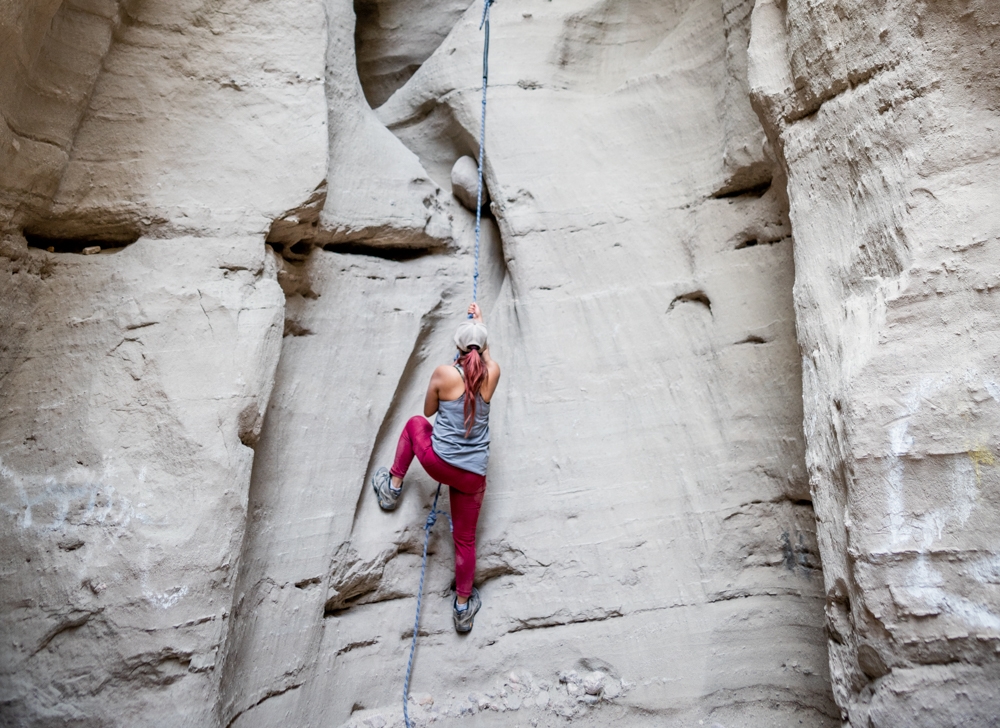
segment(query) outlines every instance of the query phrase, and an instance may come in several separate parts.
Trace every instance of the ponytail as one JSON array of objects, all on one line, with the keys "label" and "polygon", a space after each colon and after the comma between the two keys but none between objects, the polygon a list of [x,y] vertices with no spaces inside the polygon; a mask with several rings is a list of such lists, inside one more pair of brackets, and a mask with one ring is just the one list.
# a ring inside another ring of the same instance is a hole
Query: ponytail
[{"label": "ponytail", "polygon": [[463,372],[465,387],[464,414],[465,436],[470,437],[476,415],[477,401],[481,388],[487,377],[487,371],[477,347],[471,347],[468,352],[460,355],[458,362]]}]

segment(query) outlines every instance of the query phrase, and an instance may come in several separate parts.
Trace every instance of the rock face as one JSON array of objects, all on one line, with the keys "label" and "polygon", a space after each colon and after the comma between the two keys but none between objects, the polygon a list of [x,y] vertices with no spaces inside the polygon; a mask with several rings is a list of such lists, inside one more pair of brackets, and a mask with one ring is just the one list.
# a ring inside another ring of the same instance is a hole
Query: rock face
[{"label": "rock face", "polygon": [[6,585],[0,598],[4,634],[3,697],[6,725],[56,724],[76,715],[87,715],[94,725],[211,724],[217,647],[225,631],[235,558],[242,539],[247,488],[253,457],[251,446],[258,435],[280,345],[282,296],[259,240],[185,239],[141,241],[119,252],[85,257],[26,250],[11,239],[2,242],[5,305],[0,472],[4,526],[0,540]]},{"label": "rock face", "polygon": [[353,7],[358,22],[344,24],[343,30],[354,33],[357,72],[364,89],[365,96],[373,109],[380,106],[416,72],[422,64],[440,45],[456,22],[470,5],[469,0],[356,0]]},{"label": "rock face", "polygon": [[788,178],[791,223],[795,234],[796,318],[802,352],[807,459],[816,505],[827,595],[827,618],[835,695],[855,726],[993,725],[999,713],[996,654],[1000,637],[1000,593],[997,589],[998,519],[996,454],[1000,395],[994,315],[1000,221],[1000,193],[994,183],[1000,164],[1000,49],[996,46],[1000,12],[995,3],[782,3],[758,2],[753,16],[751,77],[754,97]]},{"label": "rock face", "polygon": [[[244,527],[254,445],[260,433],[280,349],[284,303],[275,256],[263,244],[272,220],[304,200],[326,175],[327,130],[323,87],[324,13],[320,4],[282,3],[126,3],[70,1],[4,4],[0,156],[3,232],[0,248],[0,403],[0,533],[4,586],[0,593],[0,700],[3,725],[214,725],[218,669]],[[78,255],[98,246],[100,255]]]},{"label": "rock face", "polygon": [[38,213],[49,206],[67,164],[75,133],[91,97],[104,57],[111,47],[114,29],[121,21],[120,5],[112,1],[84,3],[49,1],[13,0],[0,9],[0,158],[0,213],[5,226],[19,227],[32,212]]},{"label": "rock face", "polygon": [[[488,176],[500,238],[487,226],[482,293],[496,353],[507,372],[493,408],[493,457],[479,541],[479,583],[486,605],[468,639],[454,635],[449,621],[450,547],[440,528],[434,538],[414,687],[417,714],[509,723],[500,711],[526,711],[525,720],[564,717],[599,724],[655,725],[664,720],[832,724],[835,717],[826,675],[819,566],[803,458],[798,362],[791,302],[791,246],[780,186],[770,187],[762,135],[745,94],[727,129],[722,117],[744,65],[727,43],[727,26],[746,28],[750,6],[726,16],[709,2],[677,8],[652,31],[645,26],[656,9],[623,15],[611,6],[496,10]],[[378,511],[366,479],[390,457],[403,422],[418,410],[429,371],[450,356],[448,341],[470,292],[472,215],[453,200],[442,200],[450,215],[452,255],[411,248],[402,261],[376,248],[313,250],[285,264],[286,315],[304,335],[286,337],[266,425],[257,448],[247,532],[221,680],[221,721],[237,726],[307,724],[320,715],[334,723],[370,725],[396,723],[418,577],[423,519],[435,486],[415,467],[400,509],[390,516]],[[336,142],[330,169],[352,168],[362,156],[384,189],[396,189],[393,174],[414,153],[430,178],[445,186],[456,158],[474,151],[478,106],[478,8],[472,8],[419,70],[376,114],[401,140],[392,147],[370,143],[370,123]],[[635,58],[606,62],[589,54],[617,54],[633,35],[653,32]],[[340,229],[357,229],[366,209],[337,203]],[[589,64],[597,72],[609,65],[621,78],[567,77],[565,69]],[[333,42],[327,64],[340,69],[354,64],[345,44]],[[571,672],[607,674],[608,693],[597,678],[558,680]],[[412,226],[399,217],[390,240]],[[410,204],[401,192],[388,198],[398,208]],[[744,166],[729,148],[755,155]]]},{"label": "rock face", "polygon": [[[451,630],[452,547],[443,520],[433,530],[409,712],[418,724],[652,726],[987,725],[997,712],[995,642],[1000,627],[993,492],[997,388],[989,300],[994,278],[997,81],[970,54],[991,54],[999,14],[982,0],[954,9],[892,0],[869,6],[740,0],[505,0],[492,8],[491,80],[479,294],[503,378],[492,405],[492,457],[478,539],[477,581],[485,604],[466,638]],[[6,585],[0,597],[0,699],[5,725],[399,726],[426,514],[436,487],[415,463],[397,512],[380,512],[367,484],[420,404],[431,370],[452,357],[451,336],[471,296],[475,216],[450,192],[455,161],[478,152],[482,6],[459,2],[182,0],[19,0],[0,11],[0,301],[0,544]]]}]

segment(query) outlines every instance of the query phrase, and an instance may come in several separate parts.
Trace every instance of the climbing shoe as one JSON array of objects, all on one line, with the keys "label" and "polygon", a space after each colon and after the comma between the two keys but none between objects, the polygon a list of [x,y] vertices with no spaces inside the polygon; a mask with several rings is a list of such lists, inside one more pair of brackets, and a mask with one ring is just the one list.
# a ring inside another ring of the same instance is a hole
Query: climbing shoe
[{"label": "climbing shoe", "polygon": [[466,633],[472,630],[475,616],[482,606],[481,599],[478,590],[473,588],[472,593],[467,603],[467,608],[459,612],[458,608],[457,594],[453,603],[453,616],[454,626],[457,632]]},{"label": "climbing shoe", "polygon": [[393,511],[396,507],[402,491],[391,488],[391,474],[387,468],[382,467],[377,470],[372,479],[372,486],[375,492],[380,508],[386,511]]}]

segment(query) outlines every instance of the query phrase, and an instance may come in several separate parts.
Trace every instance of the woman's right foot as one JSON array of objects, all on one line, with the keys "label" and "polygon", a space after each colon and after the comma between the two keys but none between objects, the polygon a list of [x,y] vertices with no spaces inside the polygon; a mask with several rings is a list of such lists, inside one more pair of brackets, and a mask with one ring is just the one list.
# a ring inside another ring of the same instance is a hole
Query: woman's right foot
[{"label": "woman's right foot", "polygon": [[456,631],[462,633],[466,633],[472,630],[475,616],[481,607],[481,599],[478,590],[473,587],[471,595],[466,603],[466,608],[460,611],[456,595],[453,605],[453,620]]},{"label": "woman's right foot", "polygon": [[398,490],[391,487],[391,483],[392,479],[389,471],[386,467],[382,467],[377,470],[372,479],[372,486],[375,492],[380,508],[386,511],[393,511],[396,507],[401,493],[401,489]]}]

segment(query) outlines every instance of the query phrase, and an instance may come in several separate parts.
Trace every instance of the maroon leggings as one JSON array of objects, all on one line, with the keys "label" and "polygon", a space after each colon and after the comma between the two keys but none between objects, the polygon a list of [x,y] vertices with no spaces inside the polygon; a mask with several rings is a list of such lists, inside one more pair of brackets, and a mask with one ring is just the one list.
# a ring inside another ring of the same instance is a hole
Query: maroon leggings
[{"label": "maroon leggings", "polygon": [[476,546],[475,542],[477,523],[486,486],[485,476],[462,469],[445,462],[433,450],[431,441],[432,425],[425,417],[414,416],[407,423],[399,439],[395,459],[389,473],[403,479],[415,455],[429,476],[435,480],[449,486],[455,557],[456,593],[466,599],[472,592],[476,561]]}]

